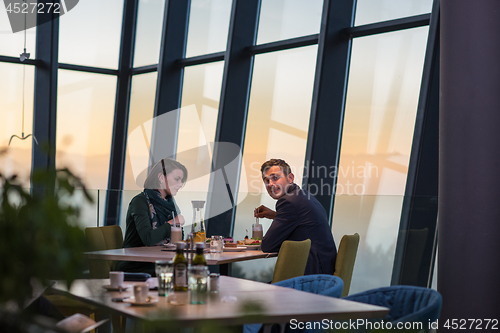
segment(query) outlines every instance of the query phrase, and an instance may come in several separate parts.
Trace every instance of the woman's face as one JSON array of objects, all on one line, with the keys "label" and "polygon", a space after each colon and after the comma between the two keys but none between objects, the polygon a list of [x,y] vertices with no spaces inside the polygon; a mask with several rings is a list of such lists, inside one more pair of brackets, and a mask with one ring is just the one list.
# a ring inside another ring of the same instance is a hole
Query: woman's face
[{"label": "woman's face", "polygon": [[183,185],[182,179],[183,179],[184,174],[182,170],[180,169],[176,169],[167,174],[166,189],[167,193],[172,196],[175,196],[179,190]]}]

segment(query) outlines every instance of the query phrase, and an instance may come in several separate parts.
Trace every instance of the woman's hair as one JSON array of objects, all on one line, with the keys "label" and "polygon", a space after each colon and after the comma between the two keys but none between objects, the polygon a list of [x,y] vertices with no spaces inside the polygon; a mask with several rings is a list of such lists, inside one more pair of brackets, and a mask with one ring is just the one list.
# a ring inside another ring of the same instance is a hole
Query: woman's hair
[{"label": "woman's hair", "polygon": [[[158,174],[164,174],[166,178],[166,176],[171,172],[177,169],[183,170],[183,175],[182,182],[185,183],[187,179],[188,173],[186,167],[177,161],[170,158],[166,158],[161,160],[154,165],[148,175],[144,183],[144,188],[149,189],[160,189],[160,183],[158,178]],[[163,168],[162,162],[163,160],[165,171]]]}]

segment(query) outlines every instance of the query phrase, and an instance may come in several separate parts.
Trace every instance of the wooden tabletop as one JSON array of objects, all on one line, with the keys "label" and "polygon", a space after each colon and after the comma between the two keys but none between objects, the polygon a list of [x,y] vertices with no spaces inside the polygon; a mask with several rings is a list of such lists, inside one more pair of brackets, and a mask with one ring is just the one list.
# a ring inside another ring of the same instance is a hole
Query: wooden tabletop
[{"label": "wooden tabletop", "polygon": [[[63,283],[57,283],[53,288],[55,292],[69,295],[74,298],[96,305],[100,305],[113,312],[144,320],[148,322],[169,321],[182,326],[200,326],[209,323],[223,325],[239,325],[252,322],[269,323],[288,322],[292,319],[299,321],[305,321],[340,320],[366,318],[382,318],[389,312],[387,308],[304,292],[296,290],[258,282],[230,277],[220,276],[220,292],[216,294],[209,294],[207,304],[200,305],[182,304],[175,304],[176,298],[189,300],[189,293],[182,293],[182,297],[175,294],[168,297],[158,297],[157,291],[150,291],[149,295],[159,300],[156,305],[145,307],[116,302],[110,300],[115,297],[130,297],[133,293],[131,288],[121,293],[105,291],[101,286],[109,284],[109,280],[105,279],[83,280],[76,280],[68,292]],[[134,282],[124,282],[130,285]]]},{"label": "wooden tabletop", "polygon": [[[165,248],[161,246],[153,246],[151,247],[145,247],[127,248],[88,252],[84,252],[88,259],[119,260],[126,261],[149,262],[154,262],[157,260],[172,260],[175,255],[175,251],[165,251]],[[259,250],[247,250],[240,252],[224,252],[219,254],[213,253],[205,253],[205,258],[208,265],[218,265],[242,261],[265,258],[276,257],[278,253],[265,253]]]}]

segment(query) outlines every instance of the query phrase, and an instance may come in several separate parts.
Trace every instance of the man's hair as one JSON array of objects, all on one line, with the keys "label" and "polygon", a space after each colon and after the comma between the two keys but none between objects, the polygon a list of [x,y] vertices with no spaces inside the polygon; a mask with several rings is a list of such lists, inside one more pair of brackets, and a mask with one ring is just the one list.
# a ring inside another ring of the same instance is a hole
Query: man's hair
[{"label": "man's hair", "polygon": [[274,166],[279,166],[283,173],[287,178],[290,173],[291,173],[291,169],[290,167],[284,160],[280,159],[271,159],[262,164],[261,169],[261,173],[262,177],[264,177],[264,173],[270,168]]},{"label": "man's hair", "polygon": [[[170,158],[166,158],[159,161],[153,166],[146,179],[144,183],[144,189],[160,189],[160,185],[158,177],[158,174],[164,174],[165,177],[171,172],[177,169],[183,170],[183,175],[182,182],[185,183],[187,179],[188,173],[186,167],[177,161]],[[164,165],[165,170],[163,170],[162,160]]]}]

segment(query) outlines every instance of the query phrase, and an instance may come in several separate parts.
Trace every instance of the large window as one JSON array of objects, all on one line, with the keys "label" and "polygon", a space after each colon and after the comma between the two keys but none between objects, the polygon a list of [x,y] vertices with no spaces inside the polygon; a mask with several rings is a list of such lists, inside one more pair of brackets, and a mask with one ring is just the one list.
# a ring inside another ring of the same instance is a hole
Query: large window
[{"label": "large window", "polygon": [[105,68],[118,68],[118,61],[124,0],[86,0],[80,1],[71,11],[60,17],[59,54],[59,62],[80,65]]},{"label": "large window", "polygon": [[232,0],[192,0],[191,3],[187,44],[186,57],[190,57],[210,53],[225,51],[226,47],[231,9]]},{"label": "large window", "polygon": [[176,200],[188,224],[192,221],[191,200],[207,200],[211,170],[212,144],[215,138],[223,71],[224,62],[217,62],[208,64],[189,67],[185,68],[183,84],[182,105],[180,116],[176,159],[186,166],[189,174],[188,181],[184,188],[177,194]]},{"label": "large window", "polygon": [[[21,31],[16,33],[12,33],[12,29],[10,23],[7,12],[3,10],[4,6],[0,10],[0,55],[6,56],[17,57],[24,52],[24,36],[26,32],[26,52],[30,54],[30,59],[34,59],[36,55],[35,52],[35,48],[36,28],[31,28],[25,31]],[[36,19],[36,15],[30,15],[30,16],[27,22],[32,18]]]},{"label": "large window", "polygon": [[9,175],[17,174],[20,178],[26,187],[30,187],[30,182],[31,162],[33,138],[32,136],[24,140],[11,136],[16,135],[22,138],[22,132],[26,136],[33,133],[32,123],[33,113],[33,99],[34,67],[26,65],[18,65],[6,63],[0,63],[0,75],[2,79],[0,83],[0,120],[0,174]]},{"label": "large window", "polygon": [[323,0],[310,0],[306,1],[300,0],[262,0],[257,39],[257,44],[262,44],[292,38],[319,33],[321,21]]},{"label": "large window", "polygon": [[382,21],[402,18],[404,17],[422,14],[426,14],[431,12],[432,4],[433,0],[357,0],[355,25],[362,25]]},{"label": "large window", "polygon": [[157,80],[157,72],[139,75],[135,75],[132,80],[132,86],[127,137],[127,144],[125,170],[122,198],[120,222],[122,228],[125,229],[125,219],[128,206],[133,197],[143,190],[143,186],[149,163],[149,144],[151,140],[152,122],[154,111],[155,96]]},{"label": "large window", "polygon": [[58,80],[58,106],[57,110],[56,163],[58,167],[65,166],[69,167],[84,180],[89,189],[103,189],[107,187],[115,98],[116,84],[116,77],[111,76],[60,70]]},{"label": "large window", "polygon": [[[309,122],[317,49],[316,45],[292,50],[259,55],[255,57],[254,69],[243,155],[243,163],[246,177],[241,177],[239,186],[238,199],[239,203],[237,209],[233,237],[237,239],[243,239],[247,229],[251,234],[251,227],[255,220],[253,213],[254,208],[262,204],[274,210],[275,201],[269,196],[264,188],[260,172],[260,164],[271,158],[280,158],[286,160],[293,168],[296,183],[301,184]],[[274,262],[269,260],[244,263],[239,267],[245,267],[246,277],[265,280],[272,271]],[[264,232],[269,228],[271,220],[263,219]],[[259,269],[268,270],[261,276],[255,276],[254,272],[260,275]]]},{"label": "large window", "polygon": [[[95,200],[94,204],[86,204],[82,209],[82,220],[85,226],[96,226],[98,220],[103,221],[102,211],[98,211],[98,198],[104,197],[98,190],[107,188],[115,98],[116,86],[116,77],[112,76],[94,74],[62,70],[59,70],[58,81],[58,90],[56,148],[56,168],[67,167],[78,176],[82,178],[88,189],[90,189]],[[78,200],[78,195],[75,202],[84,202],[84,200]],[[103,208],[102,203],[99,203],[99,208]]]},{"label": "large window", "polygon": [[158,63],[160,47],[165,0],[139,0],[135,48],[134,63],[134,67],[149,65]]},{"label": "large window", "polygon": [[428,31],[427,27],[420,28],[355,39],[353,43],[343,134],[332,230],[337,246],[344,234],[360,233],[361,238],[351,288],[351,293],[390,284],[396,241],[398,232],[412,141]]}]

